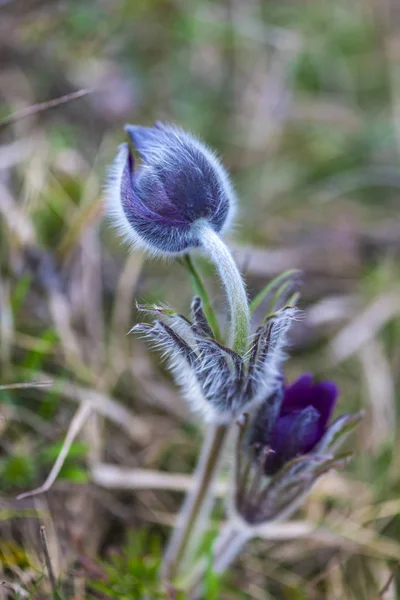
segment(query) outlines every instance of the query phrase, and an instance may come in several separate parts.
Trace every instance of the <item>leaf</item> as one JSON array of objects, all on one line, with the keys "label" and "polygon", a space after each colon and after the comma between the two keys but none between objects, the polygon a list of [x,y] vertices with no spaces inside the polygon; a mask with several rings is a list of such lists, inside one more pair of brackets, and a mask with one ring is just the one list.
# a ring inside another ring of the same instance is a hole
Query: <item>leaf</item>
[{"label": "leaf", "polygon": [[284,272],[273,279],[257,294],[250,304],[250,312],[253,313],[258,307],[267,295],[280,285],[285,279],[291,278],[295,275],[301,272],[297,269],[291,269]]},{"label": "leaf", "polygon": [[15,454],[5,458],[0,465],[0,474],[1,486],[3,490],[9,489],[20,488],[30,485],[35,481],[37,471],[37,467],[33,457],[27,455]]},{"label": "leaf", "polygon": [[15,318],[21,309],[28,293],[33,279],[32,274],[24,273],[19,279],[14,290],[11,300],[13,314]]},{"label": "leaf", "polygon": [[[38,459],[41,464],[44,465],[52,464],[57,458],[59,454],[64,443],[64,441],[58,441],[54,443],[49,445],[48,445],[41,450],[38,454]],[[83,441],[76,441],[71,444],[71,446],[69,450],[67,460],[73,460],[85,458],[87,454],[88,450],[88,444]]]},{"label": "leaf", "polygon": [[52,327],[43,332],[35,347],[29,352],[27,354],[22,364],[22,366],[25,370],[40,371],[47,355],[52,351],[57,342],[58,338],[57,332]]},{"label": "leaf", "polygon": [[70,465],[65,465],[61,470],[59,474],[59,480],[66,480],[71,482],[75,484],[83,484],[87,483],[89,479],[88,474],[85,469],[78,467]]},{"label": "leaf", "polygon": [[216,317],[215,312],[212,306],[208,292],[202,280],[200,275],[193,262],[190,256],[187,253],[183,258],[183,262],[189,272],[192,286],[196,295],[200,297],[202,302],[202,306],[208,322],[213,332],[215,339],[221,340],[221,335],[217,318]]},{"label": "leaf", "polygon": [[173,310],[165,306],[161,306],[154,304],[142,304],[136,303],[136,307],[139,311],[159,315],[164,315],[170,317],[175,317],[179,315]]},{"label": "leaf", "polygon": [[323,453],[334,454],[340,445],[343,444],[349,435],[359,423],[364,416],[364,412],[360,411],[359,413],[353,414],[347,414],[340,417],[334,421],[313,451],[312,454],[318,454]]},{"label": "leaf", "polygon": [[[177,332],[181,333],[184,331],[191,330],[192,326],[191,322],[184,316],[180,314],[166,306],[162,306],[153,304],[138,304],[137,302],[136,306],[138,310],[145,313],[149,313],[156,316],[162,321],[164,320],[167,324],[171,325]],[[135,326],[128,332],[131,333],[135,328]]]}]

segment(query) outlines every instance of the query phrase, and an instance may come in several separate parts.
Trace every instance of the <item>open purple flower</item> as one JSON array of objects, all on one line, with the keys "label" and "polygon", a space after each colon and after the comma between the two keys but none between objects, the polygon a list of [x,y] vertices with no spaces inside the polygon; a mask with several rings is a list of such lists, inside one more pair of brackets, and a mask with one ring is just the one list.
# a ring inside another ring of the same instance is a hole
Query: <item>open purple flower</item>
[{"label": "open purple flower", "polygon": [[[288,518],[299,506],[318,479],[331,469],[344,468],[352,457],[351,453],[337,452],[360,421],[364,413],[340,415],[334,422],[329,423],[338,395],[338,389],[334,383],[329,381],[315,382],[310,374],[305,374],[286,389],[282,378],[276,392],[266,398],[253,419],[245,417],[238,421],[239,429],[236,458],[235,487],[235,510],[249,524],[254,525]],[[263,473],[269,477],[262,477]]]},{"label": "open purple flower", "polygon": [[157,254],[178,254],[202,245],[201,226],[205,224],[218,233],[223,231],[231,219],[235,203],[235,196],[227,174],[213,152],[192,135],[175,126],[157,123],[154,127],[128,125],[124,128],[141,158],[142,164],[136,169],[128,143],[122,144],[112,167],[107,188],[109,211],[122,235],[136,246],[143,247]]},{"label": "open purple flower", "polygon": [[334,409],[338,393],[337,385],[330,381],[314,382],[312,375],[304,374],[295,382],[286,389],[282,386],[266,403],[262,405],[256,417],[250,443],[255,445],[256,449],[268,447],[269,451],[265,461],[265,474],[270,475],[275,474],[290,460],[308,453],[313,449],[326,433],[328,424]]}]

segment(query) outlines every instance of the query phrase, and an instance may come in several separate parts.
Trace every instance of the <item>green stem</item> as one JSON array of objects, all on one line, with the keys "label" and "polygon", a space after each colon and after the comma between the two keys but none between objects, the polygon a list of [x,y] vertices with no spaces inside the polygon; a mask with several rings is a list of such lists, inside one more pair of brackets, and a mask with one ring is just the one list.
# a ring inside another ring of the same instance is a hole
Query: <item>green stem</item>
[{"label": "green stem", "polygon": [[163,577],[167,580],[172,580],[177,576],[180,563],[183,558],[190,540],[190,537],[196,525],[197,519],[205,502],[211,490],[211,486],[220,461],[222,450],[228,430],[228,425],[213,425],[210,428],[203,446],[196,471],[194,475],[195,482],[195,486],[191,492],[187,495],[185,502],[182,508],[176,525],[169,541],[163,564]]},{"label": "green stem", "polygon": [[[245,545],[252,537],[252,532],[250,528],[238,528],[236,523],[228,521],[222,529],[214,545],[213,554],[212,566],[214,574],[222,574],[231,565]],[[187,596],[188,600],[197,600],[202,597],[204,592],[203,585],[205,580],[208,567],[208,561],[201,559],[194,567],[191,572],[183,583],[182,587]]]},{"label": "green stem", "polygon": [[[189,553],[189,547],[193,541],[190,536],[196,537],[198,522],[208,518],[213,504],[209,501],[213,483],[221,458],[223,448],[229,429],[229,424],[214,424],[209,427],[207,438],[204,443],[195,476],[195,487],[188,495],[178,518],[177,524],[170,539],[164,559],[163,576],[167,581],[176,578],[183,560]],[[230,342],[235,351],[243,355],[247,352],[249,335],[250,315],[247,297],[242,277],[227,247],[215,231],[207,223],[199,223],[199,236],[203,249],[217,269],[225,289],[230,307]]]},{"label": "green stem", "polygon": [[245,354],[248,346],[250,319],[250,314],[247,297],[242,277],[234,260],[228,248],[216,232],[209,225],[204,225],[201,230],[200,238],[202,243],[202,247],[219,272],[222,282],[225,288],[230,307],[231,319],[231,333],[229,342],[231,343],[234,350],[240,354]]}]

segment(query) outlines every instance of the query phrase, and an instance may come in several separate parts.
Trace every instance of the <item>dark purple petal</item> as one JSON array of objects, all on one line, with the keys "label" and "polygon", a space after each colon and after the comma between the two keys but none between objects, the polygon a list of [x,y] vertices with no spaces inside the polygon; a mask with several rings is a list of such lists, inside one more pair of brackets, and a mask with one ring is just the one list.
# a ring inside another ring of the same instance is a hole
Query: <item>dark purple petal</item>
[{"label": "dark purple petal", "polygon": [[317,442],[319,414],[315,408],[309,406],[302,410],[294,412],[283,417],[278,418],[273,432],[271,446],[277,453],[288,453],[294,456],[298,453],[302,453],[306,452]]},{"label": "dark purple petal", "polygon": [[320,447],[318,444],[324,437],[327,431],[328,423],[333,412],[338,395],[338,388],[333,382],[329,381],[314,382],[311,374],[304,374],[290,386],[285,389],[282,383],[281,392],[283,397],[280,407],[275,415],[271,411],[266,402],[262,404],[253,423],[251,434],[249,438],[250,445],[260,450],[264,448],[271,449],[265,464],[265,472],[269,475],[276,473],[279,469],[289,461],[298,456],[309,453],[315,446],[318,452]]},{"label": "dark purple petal", "polygon": [[281,409],[281,415],[289,414],[296,410],[300,410],[308,406],[312,406],[317,409],[321,416],[320,423],[321,435],[322,435],[333,412],[338,394],[338,388],[332,381],[322,381],[317,383],[313,383],[313,379],[311,374],[304,374],[299,379],[286,389],[285,395]]},{"label": "dark purple petal", "polygon": [[185,221],[182,214],[178,210],[176,206],[170,201],[166,190],[162,182],[154,171],[149,168],[144,171],[140,170],[132,176],[132,188],[138,199],[140,199],[142,205],[149,210],[149,219],[152,212],[171,226],[188,224],[188,221]]},{"label": "dark purple petal", "polygon": [[322,436],[326,428],[334,410],[336,402],[339,392],[337,386],[332,381],[322,381],[313,385],[311,391],[311,395],[309,404],[318,410],[320,417],[321,436]]},{"label": "dark purple petal", "polygon": [[146,150],[148,151],[159,140],[162,135],[160,129],[127,124],[124,129],[132,141],[135,147],[143,159],[145,160],[146,156]]},{"label": "dark purple petal", "polygon": [[132,169],[134,164],[132,154],[129,152],[127,161],[122,174],[121,183],[121,198],[122,206],[128,220],[133,222],[138,219],[145,219],[156,220],[162,219],[162,215],[157,213],[156,207],[162,207],[163,201],[167,200],[164,192],[159,186],[154,190],[155,194],[155,201],[144,204],[141,199],[138,190],[136,173]]},{"label": "dark purple petal", "polygon": [[281,413],[282,415],[290,413],[295,410],[300,410],[307,407],[310,403],[310,395],[313,384],[313,378],[311,374],[305,374],[301,376],[285,390],[285,394],[281,409]]},{"label": "dark purple petal", "polygon": [[271,474],[275,472],[288,461],[297,456],[307,453],[317,442],[320,438],[319,433],[319,423],[320,417],[318,412],[313,406],[309,406],[300,411],[295,411],[282,417],[279,417],[272,432],[270,447],[272,451],[267,460],[265,469],[267,474]]},{"label": "dark purple petal", "polygon": [[129,152],[121,177],[120,197],[122,209],[128,223],[140,238],[151,246],[165,252],[180,252],[189,247],[196,247],[198,242],[191,232],[190,223],[182,220],[182,216],[170,201],[161,182],[152,172],[150,168],[145,171],[132,172],[133,160],[131,153]]}]

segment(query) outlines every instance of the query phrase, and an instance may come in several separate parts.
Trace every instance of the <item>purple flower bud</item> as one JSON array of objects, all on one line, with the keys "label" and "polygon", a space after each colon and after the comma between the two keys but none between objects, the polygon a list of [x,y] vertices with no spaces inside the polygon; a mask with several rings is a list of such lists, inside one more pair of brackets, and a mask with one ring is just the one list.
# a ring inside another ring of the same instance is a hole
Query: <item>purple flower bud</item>
[{"label": "purple flower bud", "polygon": [[111,170],[107,191],[109,211],[122,235],[135,246],[143,247],[155,254],[178,254],[201,245],[201,225],[206,223],[219,234],[224,230],[232,218],[235,205],[235,196],[227,174],[215,155],[202,143],[190,134],[177,127],[158,123],[152,128],[129,125],[125,128],[143,163],[136,170],[133,156],[127,143],[122,144]]},{"label": "purple flower bud", "polygon": [[[256,444],[258,448],[267,447],[271,450],[265,462],[265,473],[269,475],[276,473],[283,465],[292,459],[310,452],[323,437],[327,429],[328,423],[334,409],[338,393],[336,385],[329,381],[314,383],[311,374],[304,374],[283,392],[279,389],[274,396],[282,398],[277,418],[276,416],[276,406],[270,399],[262,405],[256,418],[251,438],[251,444]],[[275,418],[271,419],[271,408],[274,404]]]}]

